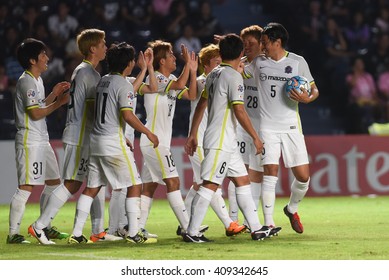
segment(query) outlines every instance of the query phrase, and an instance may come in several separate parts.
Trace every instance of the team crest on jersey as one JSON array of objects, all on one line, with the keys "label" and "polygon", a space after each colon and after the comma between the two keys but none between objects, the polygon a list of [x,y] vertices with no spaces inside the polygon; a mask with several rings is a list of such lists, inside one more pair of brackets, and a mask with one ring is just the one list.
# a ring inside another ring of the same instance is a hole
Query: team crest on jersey
[{"label": "team crest on jersey", "polygon": [[134,99],[135,96],[133,92],[130,91],[128,94],[128,99],[132,99],[130,100]]},{"label": "team crest on jersey", "polygon": [[164,76],[163,75],[159,75],[156,77],[158,82],[161,83],[165,81],[166,83],[166,80]]},{"label": "team crest on jersey", "polygon": [[27,97],[30,99],[35,98],[37,94],[36,93],[33,89],[29,89],[27,92]]},{"label": "team crest on jersey", "polygon": [[238,92],[244,92],[244,86],[242,85],[238,85]]},{"label": "team crest on jersey", "polygon": [[286,66],[285,69],[285,73],[289,74],[292,73],[293,69],[291,66]]}]

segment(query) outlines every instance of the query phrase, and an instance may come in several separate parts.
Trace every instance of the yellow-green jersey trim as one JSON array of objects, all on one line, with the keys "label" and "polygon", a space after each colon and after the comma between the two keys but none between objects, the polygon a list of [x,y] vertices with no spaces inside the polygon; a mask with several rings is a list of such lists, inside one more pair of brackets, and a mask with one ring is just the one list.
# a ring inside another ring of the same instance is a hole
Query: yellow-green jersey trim
[{"label": "yellow-green jersey trim", "polygon": [[180,91],[177,96],[178,99],[181,99],[183,94],[189,90],[186,86],[185,88]]},{"label": "yellow-green jersey trim", "polygon": [[166,87],[164,91],[164,93],[168,93],[172,84],[174,81],[175,80],[170,80]]},{"label": "yellow-green jersey trim", "polygon": [[216,154],[215,156],[213,165],[211,171],[210,177],[210,181],[212,182],[216,169],[218,161],[219,153],[220,153],[220,149],[218,149],[217,151],[216,149]]},{"label": "yellow-green jersey trim", "polygon": [[222,129],[222,133],[220,137],[219,145],[218,149],[222,149],[225,133],[225,128],[227,123],[228,117],[230,113],[230,104],[228,104],[228,106],[225,111],[224,117],[223,118]]},{"label": "yellow-green jersey trim", "polygon": [[145,85],[146,87],[146,83],[143,82],[140,86],[137,92],[138,92],[139,95],[143,96],[144,94],[142,93],[142,89],[143,89]]},{"label": "yellow-green jersey trim", "polygon": [[27,186],[30,182],[29,181],[29,175],[28,177],[29,171],[29,151],[27,145],[28,136],[29,126],[29,118],[27,113],[25,113],[25,124],[26,130],[25,128],[23,143],[23,147],[25,150],[26,156],[25,160],[26,172],[26,182]]},{"label": "yellow-green jersey trim", "polygon": [[136,184],[136,182],[133,169],[132,168],[130,160],[128,157],[125,144],[124,144],[125,142],[123,132],[121,128],[124,126],[124,119],[122,118],[120,118],[119,134],[120,142],[121,149],[124,156],[130,173],[132,184],[132,186]]},{"label": "yellow-green jersey trim", "polygon": [[159,163],[162,174],[162,179],[165,179],[166,177],[165,169],[163,163],[162,164],[162,159],[158,149],[158,147],[154,149],[156,153],[158,159],[158,163]]}]

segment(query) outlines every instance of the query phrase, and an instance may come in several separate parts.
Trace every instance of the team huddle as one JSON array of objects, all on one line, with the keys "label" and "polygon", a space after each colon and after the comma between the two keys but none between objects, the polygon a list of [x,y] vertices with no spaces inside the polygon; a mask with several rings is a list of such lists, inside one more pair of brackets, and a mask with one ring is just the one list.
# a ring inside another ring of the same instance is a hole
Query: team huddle
[{"label": "team huddle", "polygon": [[[83,30],[77,37],[78,47],[84,58],[72,74],[71,83],[65,82],[58,83],[46,98],[41,74],[47,69],[48,59],[43,42],[30,38],[23,41],[17,49],[17,57],[25,71],[18,80],[14,97],[17,133],[15,139],[16,162],[19,187],[11,200],[7,243],[30,243],[19,231],[28,198],[35,185],[45,185],[40,201],[40,216],[28,229],[28,233],[44,245],[55,244],[54,239],[67,239],[69,244],[124,240],[130,243],[157,243],[158,236],[147,231],[146,226],[155,191],[159,184],[166,186],[167,200],[178,221],[176,233],[186,242],[200,243],[211,242],[204,234],[209,227],[202,224],[210,204],[224,226],[226,236],[232,236],[248,231],[253,240],[261,240],[278,234],[280,230],[273,218],[279,161],[282,154],[285,166],[291,169],[295,178],[292,182],[290,200],[283,210],[295,232],[303,234],[303,227],[298,214],[298,206],[308,190],[310,176],[308,156],[298,112],[298,102],[309,103],[317,99],[319,93],[305,59],[285,50],[289,34],[281,24],[271,23],[264,28],[254,25],[243,29],[240,35],[230,34],[215,37],[218,43],[205,46],[198,55],[181,45],[182,58],[185,64],[179,76],[175,77],[176,60],[171,43],[159,40],[151,42],[145,52],[139,52],[137,62],[134,48],[125,42],[112,44],[107,50],[104,31],[96,29]],[[193,183],[184,200],[180,190],[180,181],[170,149],[174,114],[177,98],[191,100],[190,126],[185,148],[193,168]],[[45,117],[67,104],[67,119],[63,134],[64,158],[61,173],[49,140]],[[72,195],[79,191],[85,180],[86,186],[77,202],[72,234],[61,232],[50,223]],[[285,83],[294,76],[305,76],[310,83],[311,91],[294,89],[285,94]],[[140,175],[134,157],[134,129],[141,133],[140,146],[144,163]],[[143,95],[147,123],[142,123],[136,115],[137,95]],[[104,227],[105,187],[112,187],[109,209],[109,228]],[[230,181],[228,192],[229,206],[228,211],[221,193],[222,182],[227,177]],[[89,214],[92,222],[92,235],[88,238],[82,233]],[[102,77],[95,68],[105,59],[108,65],[108,74]],[[136,63],[141,70],[136,77],[130,77]],[[257,209],[262,205],[264,222],[262,224]],[[239,209],[245,218],[243,225],[238,222]],[[199,63],[204,72],[197,77]]]}]

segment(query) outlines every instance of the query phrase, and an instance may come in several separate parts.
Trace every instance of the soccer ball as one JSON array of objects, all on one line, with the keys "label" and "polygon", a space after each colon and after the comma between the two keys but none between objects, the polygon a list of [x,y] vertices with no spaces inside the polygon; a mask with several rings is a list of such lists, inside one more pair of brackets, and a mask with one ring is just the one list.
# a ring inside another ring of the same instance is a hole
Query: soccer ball
[{"label": "soccer ball", "polygon": [[311,89],[310,85],[308,81],[305,77],[301,76],[295,76],[291,78],[287,81],[285,89],[286,92],[289,96],[289,92],[294,88],[294,89],[298,89],[299,92],[302,93],[301,88],[305,88],[309,95],[310,95],[311,91]]}]

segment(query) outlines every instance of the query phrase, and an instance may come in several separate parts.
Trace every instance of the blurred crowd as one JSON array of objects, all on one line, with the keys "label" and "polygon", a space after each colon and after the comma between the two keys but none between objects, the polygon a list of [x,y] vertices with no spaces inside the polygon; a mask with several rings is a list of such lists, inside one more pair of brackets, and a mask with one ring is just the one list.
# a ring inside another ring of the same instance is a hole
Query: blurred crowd
[{"label": "blurred crowd", "polygon": [[[226,30],[212,10],[223,4],[224,0],[98,0],[94,1],[84,0],[20,0],[8,1],[0,0],[0,116],[0,139],[12,139],[15,129],[12,123],[12,92],[22,70],[15,57],[15,49],[24,37],[33,37],[42,41],[49,46],[48,54],[50,58],[49,67],[42,77],[48,90],[59,81],[65,80],[69,81],[71,73],[81,58],[76,45],[76,33],[85,28],[99,28],[106,32],[107,45],[116,41],[126,41],[135,46],[137,51],[144,50],[150,40],[162,39],[172,42],[177,56],[178,73],[182,64],[179,59],[179,47],[182,42],[191,50],[198,52],[203,45],[213,42],[213,34],[223,34]],[[367,133],[367,127],[374,122],[389,122],[389,0],[307,0],[291,1],[283,0],[261,1],[247,1],[247,3],[258,2],[266,18],[283,23],[290,33],[289,49],[294,52],[303,55],[308,61],[321,93],[320,102],[327,102],[336,114],[347,114],[349,124],[345,129],[346,133]],[[66,116],[65,108],[48,117],[48,126],[51,139],[61,138]],[[186,136],[188,127],[187,116],[189,104],[185,104],[176,108],[176,120],[173,132],[174,136]],[[142,102],[139,102],[139,117],[144,119]],[[101,64],[100,72],[104,75],[105,65]],[[255,24],[263,25],[260,18]],[[227,17],[235,15],[233,10]],[[240,30],[232,30],[238,34]]]},{"label": "blurred crowd", "polygon": [[[0,1],[0,43],[2,52],[0,54],[0,118],[2,122],[0,126],[0,139],[12,139],[15,131],[12,122],[12,92],[17,81],[23,70],[16,60],[15,53],[16,48],[23,38],[32,37],[41,40],[49,47],[48,54],[50,58],[48,69],[42,76],[48,91],[56,83],[63,80],[69,81],[72,72],[82,59],[78,51],[76,43],[76,35],[84,28],[98,28],[105,31],[107,46],[114,42],[126,41],[133,45],[137,51],[145,50],[148,42],[157,39],[163,39],[173,43],[178,60],[178,73],[182,65],[179,46],[182,42],[192,51],[198,52],[203,45],[213,41],[213,34],[220,34],[224,32],[218,20],[212,13],[212,5],[218,1],[180,0],[110,0],[106,1],[74,0],[28,1],[16,0],[11,3],[7,1]],[[49,131],[51,139],[61,138],[66,116],[66,107],[47,117]],[[175,136],[186,135],[188,127],[188,122],[179,122],[175,128]],[[189,104],[177,108],[177,114],[188,112]],[[102,62],[100,71],[104,75],[105,66]],[[142,119],[142,106],[139,114]]]}]

